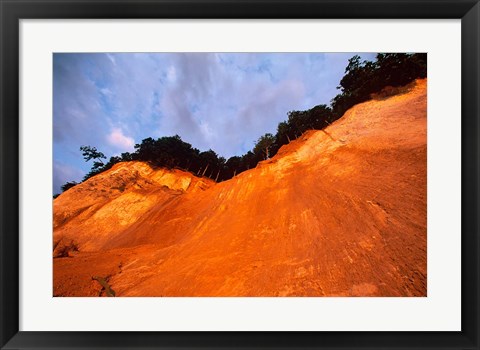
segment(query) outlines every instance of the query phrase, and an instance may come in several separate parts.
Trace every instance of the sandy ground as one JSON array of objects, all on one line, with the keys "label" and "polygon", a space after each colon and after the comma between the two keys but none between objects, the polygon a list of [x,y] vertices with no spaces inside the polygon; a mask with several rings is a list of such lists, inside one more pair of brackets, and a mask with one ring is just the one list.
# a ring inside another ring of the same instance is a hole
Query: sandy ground
[{"label": "sandy ground", "polygon": [[310,131],[281,149],[275,157],[232,179],[218,184],[178,170],[153,169],[140,162],[123,163],[65,192],[54,201],[54,296],[102,296],[106,294],[100,283],[91,277],[103,277],[118,296],[427,296],[427,233],[426,222],[427,166],[426,125],[427,81],[420,80],[404,93],[363,103],[352,108],[340,119],[323,131]]}]

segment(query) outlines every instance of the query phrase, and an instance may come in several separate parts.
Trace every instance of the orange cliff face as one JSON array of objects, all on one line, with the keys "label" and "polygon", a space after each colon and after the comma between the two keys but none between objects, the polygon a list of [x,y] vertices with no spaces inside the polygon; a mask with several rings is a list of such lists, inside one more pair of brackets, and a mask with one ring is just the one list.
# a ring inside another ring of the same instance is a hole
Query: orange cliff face
[{"label": "orange cliff face", "polygon": [[54,200],[54,296],[97,296],[105,294],[104,288],[94,277],[103,277],[118,296],[427,296],[426,178],[427,174],[426,142],[427,82],[419,79],[408,91],[401,94],[360,104],[347,111],[345,115],[323,131],[310,131],[281,149],[276,156],[226,182],[218,183],[177,170],[154,169],[141,162],[121,163],[69,190]]},{"label": "orange cliff face", "polygon": [[[72,188],[54,200],[53,211],[54,243],[57,247],[54,251],[54,257],[58,256],[61,249],[64,245],[74,241],[82,251],[96,251],[110,248],[108,242],[117,240],[120,233],[135,225],[142,216],[151,210],[157,212],[186,192],[193,193],[204,190],[216,183],[211,180],[198,178],[189,173],[177,170],[171,171],[164,169],[153,169],[147,164],[140,162],[117,163],[113,168],[89,179],[83,183]],[[126,244],[134,244],[131,237]]]}]

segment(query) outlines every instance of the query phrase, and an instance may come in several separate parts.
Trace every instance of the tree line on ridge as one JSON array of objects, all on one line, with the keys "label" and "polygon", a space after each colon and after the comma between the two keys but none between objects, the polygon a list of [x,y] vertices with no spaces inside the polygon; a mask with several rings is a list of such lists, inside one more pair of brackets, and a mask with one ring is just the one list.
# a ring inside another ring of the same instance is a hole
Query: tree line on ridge
[{"label": "tree line on ridge", "polygon": [[[304,111],[291,111],[287,113],[287,120],[279,123],[275,134],[267,133],[259,137],[252,150],[241,156],[234,156],[226,159],[210,149],[206,151],[201,151],[181,139],[179,135],[161,137],[157,139],[147,138],[134,146],[135,151],[131,153],[127,152],[123,153],[119,156],[110,157],[108,161],[106,156],[94,147],[88,146],[79,147],[86,162],[93,160],[92,169],[84,176],[83,181],[87,179],[109,169],[119,162],[134,161],[143,161],[155,166],[171,169],[177,168],[201,177],[205,176],[217,182],[228,180],[242,172],[255,167],[259,162],[273,157],[282,146],[301,136],[306,130],[322,130],[339,118],[350,108],[357,104],[371,99],[372,94],[377,93],[388,87],[396,87],[403,86],[418,78],[425,78],[427,74],[427,53],[378,53],[374,61],[361,60],[358,55],[353,56],[348,62],[345,73],[338,86],[340,93],[331,100],[330,106],[323,104]],[[68,182],[62,186],[62,192],[74,186],[77,182]]]}]

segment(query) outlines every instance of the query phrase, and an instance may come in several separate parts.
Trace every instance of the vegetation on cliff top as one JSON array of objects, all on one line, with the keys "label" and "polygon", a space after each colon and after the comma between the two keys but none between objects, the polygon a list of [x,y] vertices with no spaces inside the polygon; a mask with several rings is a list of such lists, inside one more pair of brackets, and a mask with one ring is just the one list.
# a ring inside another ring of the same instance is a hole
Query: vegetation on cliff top
[{"label": "vegetation on cliff top", "polygon": [[[282,146],[299,137],[307,130],[319,130],[323,129],[342,116],[348,109],[357,104],[369,100],[372,94],[376,93],[387,87],[396,87],[405,85],[418,78],[425,78],[427,74],[427,54],[421,53],[379,53],[374,61],[361,61],[359,56],[355,56],[350,59],[338,87],[340,93],[331,100],[330,106],[324,105],[319,105],[304,111],[290,111],[287,115],[287,120],[278,124],[276,135],[268,133],[260,137],[256,142],[252,150],[241,156],[233,156],[227,160],[211,150],[202,152],[188,143],[183,141],[179,135],[163,137],[156,139],[150,137],[135,145],[134,153],[125,152],[118,156],[113,156],[106,162],[101,161],[107,157],[94,147],[86,146],[79,147],[86,161],[94,160],[90,172],[85,175],[84,181],[91,177],[109,169],[117,163],[127,161],[145,161],[152,165],[171,169],[178,168],[199,176],[206,176],[218,182],[227,180],[244,171],[255,167],[260,161],[268,159],[274,156]],[[61,187],[63,191],[74,186],[75,182],[70,182]]]}]

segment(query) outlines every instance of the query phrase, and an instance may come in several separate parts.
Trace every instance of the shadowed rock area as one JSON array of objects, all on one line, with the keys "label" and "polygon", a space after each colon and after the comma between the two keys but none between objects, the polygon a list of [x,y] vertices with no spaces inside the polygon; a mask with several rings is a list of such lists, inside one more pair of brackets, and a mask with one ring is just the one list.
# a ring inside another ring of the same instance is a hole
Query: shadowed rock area
[{"label": "shadowed rock area", "polygon": [[229,180],[219,183],[178,170],[155,169],[142,162],[122,163],[68,190],[54,200],[53,268],[54,266],[54,296],[100,296],[105,289],[93,276],[101,276],[118,296],[427,296],[427,144],[427,80],[418,80],[400,94],[375,99],[353,107],[340,119],[324,130],[313,130],[280,149],[276,156]]}]

